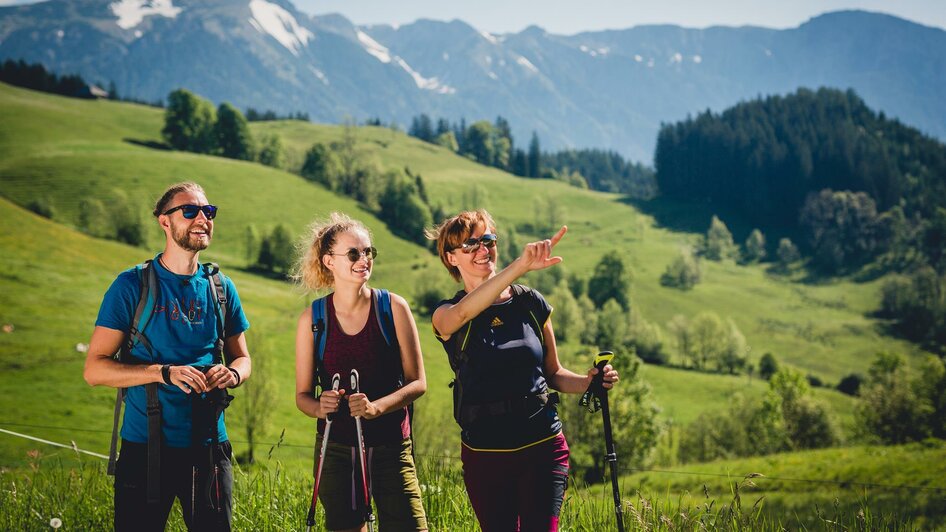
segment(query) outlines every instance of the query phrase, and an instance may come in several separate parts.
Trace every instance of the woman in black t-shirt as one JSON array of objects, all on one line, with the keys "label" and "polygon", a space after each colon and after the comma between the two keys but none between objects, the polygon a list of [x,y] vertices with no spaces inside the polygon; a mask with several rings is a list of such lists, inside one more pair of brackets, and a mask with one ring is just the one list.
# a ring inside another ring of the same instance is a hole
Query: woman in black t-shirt
[{"label": "woman in black t-shirt", "polygon": [[[525,245],[522,255],[501,271],[497,271],[496,225],[485,210],[463,212],[442,222],[429,236],[436,239],[439,257],[454,279],[465,286],[452,299],[441,301],[432,318],[435,333],[444,346],[457,377],[454,383],[455,418],[461,427],[461,450],[466,488],[481,528],[485,531],[531,530],[556,531],[567,479],[568,450],[556,409],[557,395],[548,388],[568,393],[585,392],[597,371],[594,367],[583,376],[560,366],[550,316],[552,309],[539,292],[512,283],[524,274],[558,264],[563,258],[552,255],[552,249],[568,230],[564,226],[552,238]],[[604,378],[607,389],[618,380],[617,372],[607,365]]]}]

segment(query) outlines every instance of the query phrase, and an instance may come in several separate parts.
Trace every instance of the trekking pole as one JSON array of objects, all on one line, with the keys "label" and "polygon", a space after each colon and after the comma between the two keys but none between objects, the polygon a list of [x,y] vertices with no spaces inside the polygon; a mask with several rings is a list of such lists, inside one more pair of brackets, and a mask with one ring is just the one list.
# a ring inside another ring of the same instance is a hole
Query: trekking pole
[{"label": "trekking pole", "polygon": [[594,358],[594,365],[598,370],[587,390],[580,399],[580,404],[588,408],[590,412],[602,411],[604,432],[606,448],[606,459],[609,463],[618,531],[624,532],[622,506],[618,483],[617,458],[613,438],[608,399],[607,389],[603,387],[604,377],[604,367],[614,358],[614,353],[609,351],[602,351]]},{"label": "trekking pole", "polygon": [[[320,452],[317,465],[312,498],[306,521],[307,527],[307,532],[311,532],[311,528],[315,525],[315,512],[320,479],[326,454],[330,431],[334,415],[330,413],[326,417],[326,423]],[[332,391],[338,391],[340,383],[340,375],[337,373],[332,376]]]},{"label": "trekking pole", "polygon": [[[368,484],[368,478],[366,462],[366,455],[361,416],[355,417],[358,452],[360,460],[363,485],[364,500],[366,505],[367,519],[366,518],[369,532],[373,532],[373,526],[375,518],[372,509]],[[360,380],[358,370],[352,369],[350,374],[351,384],[351,393],[360,393]]]}]

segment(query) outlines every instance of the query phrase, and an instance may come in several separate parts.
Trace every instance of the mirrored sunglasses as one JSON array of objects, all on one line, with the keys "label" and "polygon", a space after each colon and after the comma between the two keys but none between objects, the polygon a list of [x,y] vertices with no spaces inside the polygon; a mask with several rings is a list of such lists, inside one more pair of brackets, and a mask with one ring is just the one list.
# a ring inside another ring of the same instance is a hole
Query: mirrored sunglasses
[{"label": "mirrored sunglasses", "polygon": [[463,242],[461,244],[460,248],[463,253],[473,253],[479,250],[481,245],[489,249],[494,248],[499,237],[494,234],[487,233],[478,238],[469,238]]},{"label": "mirrored sunglasses", "polygon": [[196,218],[199,212],[203,212],[205,217],[210,220],[214,219],[217,213],[218,208],[214,205],[202,205],[185,204],[169,209],[162,214],[169,215],[176,211],[180,210],[185,219],[192,219]]}]

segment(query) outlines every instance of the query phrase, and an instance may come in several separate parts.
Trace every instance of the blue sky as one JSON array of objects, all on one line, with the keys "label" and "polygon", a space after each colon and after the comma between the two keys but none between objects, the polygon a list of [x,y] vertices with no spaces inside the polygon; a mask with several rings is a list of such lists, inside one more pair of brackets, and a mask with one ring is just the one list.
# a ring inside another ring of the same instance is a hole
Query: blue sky
[{"label": "blue sky", "polygon": [[644,2],[637,0],[323,0],[293,0],[297,7],[310,14],[341,13],[357,24],[405,24],[420,18],[443,20],[461,19],[482,30],[494,33],[518,32],[530,25],[537,25],[553,33],[570,34],[591,30],[618,29],[643,24],[671,24],[699,28],[715,25],[739,26],[747,24],[775,28],[795,27],[814,16],[830,11],[856,9],[888,13],[925,25],[946,28],[946,0],[663,0],[659,2]]},{"label": "blue sky", "polygon": [[[774,28],[794,27],[813,17],[826,12],[848,9],[859,9],[890,14],[926,25],[946,29],[946,0],[662,0],[658,2],[634,0],[318,0],[290,0],[301,10],[310,14],[341,13],[357,24],[406,24],[421,18],[440,20],[461,19],[482,30],[494,33],[518,32],[531,25],[537,25],[553,33],[566,34],[605,29],[621,29],[643,24],[671,24],[694,28],[722,25],[730,26],[753,25]],[[0,6],[33,3],[38,0],[0,0]]]}]

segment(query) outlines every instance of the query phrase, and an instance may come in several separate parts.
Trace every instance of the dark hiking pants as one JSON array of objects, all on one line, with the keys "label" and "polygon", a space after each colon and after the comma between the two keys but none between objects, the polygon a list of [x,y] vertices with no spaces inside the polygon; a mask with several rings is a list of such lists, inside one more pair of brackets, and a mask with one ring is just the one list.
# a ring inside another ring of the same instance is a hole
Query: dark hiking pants
[{"label": "dark hiking pants", "polygon": [[147,487],[148,467],[147,444],[129,442],[123,439],[115,476],[115,530],[119,532],[130,531],[163,531],[175,498],[180,501],[186,526],[191,531],[229,531],[232,517],[232,490],[233,480],[231,460],[232,450],[228,440],[213,447],[213,465],[210,464],[210,449],[202,449],[197,452],[187,449],[163,447],[161,457],[161,476],[160,499],[157,503],[149,504],[147,500]]}]

